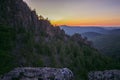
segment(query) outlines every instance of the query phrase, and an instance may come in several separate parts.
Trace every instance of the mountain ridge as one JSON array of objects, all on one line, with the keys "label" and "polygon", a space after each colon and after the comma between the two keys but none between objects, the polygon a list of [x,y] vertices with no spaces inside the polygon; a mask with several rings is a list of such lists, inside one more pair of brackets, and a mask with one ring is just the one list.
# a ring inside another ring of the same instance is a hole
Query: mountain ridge
[{"label": "mountain ridge", "polygon": [[101,70],[119,68],[119,66],[115,61],[108,57],[101,55],[97,50],[92,47],[91,48],[91,43],[85,39],[80,36],[82,35],[77,34],[70,36],[65,34],[64,30],[62,30],[58,27],[53,26],[50,22],[49,20],[45,19],[41,16],[38,16],[35,11],[36,10],[33,11],[28,7],[26,3],[25,3],[21,0],[1,0],[0,3],[0,37],[1,35],[0,42],[0,61],[4,61],[0,63],[0,75],[1,75],[7,72],[16,67],[23,67],[27,66],[36,67],[59,67],[59,68],[63,67],[67,67],[71,69],[75,75],[75,79],[81,79],[86,80],[87,78],[87,73],[92,70]]},{"label": "mountain ridge", "polygon": [[105,29],[101,27],[71,27],[61,26],[60,28],[64,30],[65,30],[66,34],[71,35],[75,34],[76,33],[83,34],[81,33],[89,32],[93,32],[102,33],[100,34],[105,33],[106,33],[107,29]]}]

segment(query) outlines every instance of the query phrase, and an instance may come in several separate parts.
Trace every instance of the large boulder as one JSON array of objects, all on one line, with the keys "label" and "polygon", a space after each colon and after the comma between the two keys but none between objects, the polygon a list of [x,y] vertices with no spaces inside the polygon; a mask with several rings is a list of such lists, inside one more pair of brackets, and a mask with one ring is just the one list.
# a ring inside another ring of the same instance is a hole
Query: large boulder
[{"label": "large boulder", "polygon": [[73,75],[72,71],[67,68],[57,69],[59,68],[47,68],[49,67],[41,68],[35,68],[29,67],[25,67],[23,68],[16,68],[8,73],[2,76],[1,76],[0,80],[73,80]]},{"label": "large boulder", "polygon": [[120,70],[106,70],[104,71],[94,71],[89,73],[88,76],[89,80],[120,80]]}]

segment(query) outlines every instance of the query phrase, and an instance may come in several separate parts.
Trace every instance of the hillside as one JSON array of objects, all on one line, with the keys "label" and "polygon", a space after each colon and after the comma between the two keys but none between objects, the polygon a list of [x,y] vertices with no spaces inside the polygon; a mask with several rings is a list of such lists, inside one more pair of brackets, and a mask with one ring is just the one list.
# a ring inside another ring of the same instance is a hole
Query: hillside
[{"label": "hillside", "polygon": [[107,31],[106,34],[102,34],[93,32],[88,32],[81,34],[83,37],[87,37],[87,39],[93,42],[93,46],[99,50],[101,52],[108,56],[108,55],[114,58],[114,59],[118,59],[120,62],[120,52],[119,54],[120,50],[120,47],[119,49],[120,45],[120,29],[119,28],[117,29],[113,28],[115,29],[112,29],[108,28],[111,29]]},{"label": "hillside", "polygon": [[120,62],[120,52],[119,54],[120,50],[120,34],[107,34],[109,35],[104,35],[97,37],[93,39],[92,40],[94,44],[95,47],[103,53],[107,55],[111,56],[115,59],[119,59]]},{"label": "hillside", "polygon": [[120,33],[120,29],[115,29],[111,30],[107,33],[109,34],[113,34],[116,35],[114,34],[119,35]]},{"label": "hillside", "polygon": [[95,32],[86,32],[81,34],[83,38],[85,37],[89,40],[91,40],[95,38],[96,37],[104,35],[103,34]]},{"label": "hillside", "polygon": [[120,45],[120,40],[119,42],[120,38],[120,27],[106,27],[102,28],[98,27],[99,28],[93,27],[95,28],[91,27],[84,27],[86,28],[82,27],[83,28],[79,27],[70,27],[62,26],[61,29],[65,30],[65,33],[69,34],[69,35],[77,33],[81,34],[82,37],[88,39],[90,42],[91,40],[91,42],[95,48],[97,48],[101,53],[111,57],[118,60],[120,63],[120,56],[119,51],[120,53],[120,47],[119,49]]},{"label": "hillside", "polygon": [[101,55],[96,49],[92,48],[90,42],[85,39],[84,39],[78,34],[74,34],[73,36],[69,36],[65,34],[65,32],[58,27],[53,26],[50,22],[49,20],[45,19],[41,16],[37,16],[36,12],[31,10],[22,0],[1,0],[0,3],[0,53],[0,75],[2,75],[7,72],[16,67],[24,67],[28,66],[33,67],[57,67],[61,68],[65,67],[70,68],[73,72],[75,76],[75,80],[86,80],[87,78],[87,74],[89,71],[96,70],[114,69],[118,69],[120,68],[119,64],[111,59],[111,58]]}]

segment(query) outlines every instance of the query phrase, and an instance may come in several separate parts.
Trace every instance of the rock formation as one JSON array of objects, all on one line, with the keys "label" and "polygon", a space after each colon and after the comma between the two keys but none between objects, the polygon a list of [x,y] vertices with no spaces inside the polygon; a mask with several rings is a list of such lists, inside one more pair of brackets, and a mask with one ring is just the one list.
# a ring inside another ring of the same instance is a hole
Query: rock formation
[{"label": "rock formation", "polygon": [[89,80],[120,80],[120,70],[106,70],[104,71],[100,71],[90,72],[88,75]]},{"label": "rock formation", "polygon": [[10,1],[6,0],[1,0],[0,3],[0,10],[3,10],[1,11],[0,12],[0,19],[1,17],[0,22],[0,24],[7,24],[17,28],[19,27],[23,27],[27,30],[33,29],[33,28],[37,27],[38,23],[38,16],[37,16],[35,11],[31,11],[29,7],[28,7],[26,3],[23,2],[23,0],[8,0]]},{"label": "rock formation", "polygon": [[0,80],[73,80],[73,73],[67,68],[60,69],[54,68],[47,68],[49,67],[41,68],[35,68],[29,67],[25,67],[23,68],[16,68],[3,76],[2,76]]}]

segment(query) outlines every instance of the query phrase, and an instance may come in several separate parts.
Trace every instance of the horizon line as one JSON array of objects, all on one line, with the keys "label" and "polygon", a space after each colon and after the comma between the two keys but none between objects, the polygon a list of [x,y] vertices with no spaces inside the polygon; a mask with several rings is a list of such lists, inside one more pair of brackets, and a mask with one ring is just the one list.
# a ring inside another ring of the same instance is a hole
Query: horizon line
[{"label": "horizon line", "polygon": [[56,26],[60,26],[73,27],[120,27],[120,25],[116,26],[110,26],[112,25],[107,26],[101,25],[58,25]]}]

